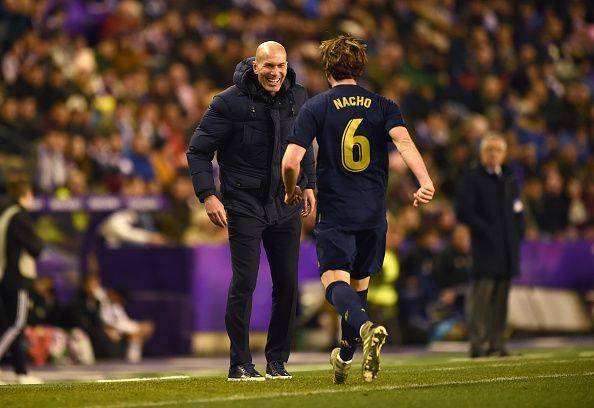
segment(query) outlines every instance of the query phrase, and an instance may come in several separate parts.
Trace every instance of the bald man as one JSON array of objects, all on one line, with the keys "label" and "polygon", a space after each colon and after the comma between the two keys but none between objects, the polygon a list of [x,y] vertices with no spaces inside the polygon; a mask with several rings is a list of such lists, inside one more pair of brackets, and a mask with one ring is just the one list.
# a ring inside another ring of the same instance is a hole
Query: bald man
[{"label": "bald man", "polygon": [[[232,274],[226,306],[225,323],[230,342],[230,360],[229,381],[260,381],[265,379],[254,367],[249,346],[249,328],[252,305],[252,295],[256,285],[262,242],[269,262],[272,281],[272,311],[265,351],[267,361],[266,379],[291,379],[291,375],[285,370],[294,331],[297,299],[297,274],[301,223],[300,216],[307,216],[315,207],[314,189],[316,180],[313,151],[309,149],[301,164],[304,171],[299,175],[297,200],[302,204],[291,207],[284,203],[285,191],[281,176],[281,161],[287,145],[286,139],[298,112],[307,98],[306,90],[296,82],[296,73],[288,66],[287,55],[283,45],[269,40],[258,47],[255,56],[238,63],[233,78],[233,85],[214,97],[211,104],[194,133],[187,152],[188,163],[194,188],[212,223],[221,228],[228,228],[232,265]],[[220,170],[220,191],[215,188],[212,163],[215,152]]]}]

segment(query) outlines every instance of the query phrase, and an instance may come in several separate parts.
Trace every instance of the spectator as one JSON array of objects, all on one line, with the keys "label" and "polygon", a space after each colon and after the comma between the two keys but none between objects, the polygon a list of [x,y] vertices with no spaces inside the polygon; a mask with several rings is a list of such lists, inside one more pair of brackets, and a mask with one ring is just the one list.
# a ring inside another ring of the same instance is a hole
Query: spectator
[{"label": "spectator", "polygon": [[64,363],[65,358],[72,362],[92,365],[95,361],[91,343],[89,337],[79,328],[74,328],[68,331],[62,329],[67,322],[63,307],[59,304],[56,296],[54,280],[48,275],[35,280],[34,289],[31,294],[30,311],[27,327],[25,333],[27,348],[27,353],[36,365],[42,365],[49,361],[57,364]]},{"label": "spectator", "polygon": [[115,340],[124,339],[127,346],[126,353],[126,359],[130,362],[140,362],[142,358],[142,353],[143,343],[154,333],[154,324],[150,321],[138,321],[130,318],[124,308],[124,304],[127,292],[123,289],[106,289],[108,290],[97,289],[94,294],[100,303],[100,317],[110,338]]},{"label": "spectator", "polygon": [[84,276],[82,279],[79,291],[66,308],[66,326],[71,329],[80,328],[87,334],[91,341],[94,355],[98,359],[103,359],[124,358],[126,355],[126,343],[124,338],[108,328],[102,320],[100,307],[101,305],[99,298],[106,292],[101,285],[99,276],[91,273]]},{"label": "spectator", "polygon": [[503,163],[505,158],[507,144],[499,134],[489,134],[480,141],[480,165],[471,170],[465,177],[460,189],[457,203],[459,219],[469,227],[472,238],[472,290],[470,301],[468,322],[470,342],[470,356],[474,358],[484,356],[508,356],[504,335],[506,325],[508,297],[512,278],[519,273],[519,257],[520,241],[524,233],[523,206],[519,198],[518,186],[515,177]]},{"label": "spectator", "polygon": [[459,339],[464,335],[466,295],[468,291],[472,265],[470,232],[467,226],[460,224],[454,229],[449,244],[437,257],[434,272],[434,278],[439,291],[436,301],[431,306],[436,324],[433,334],[432,339]]},{"label": "spectator", "polygon": [[568,222],[573,232],[574,237],[578,236],[580,228],[584,227],[590,220],[590,215],[589,215],[584,201],[582,184],[580,180],[576,178],[571,178],[566,185],[566,190],[568,201]]},{"label": "spectator", "polygon": [[56,189],[65,185],[68,175],[68,168],[69,164],[66,155],[66,151],[68,140],[68,136],[64,132],[56,130],[52,130],[46,133],[40,146],[38,156],[38,169],[37,171],[40,190],[46,193],[53,193]]},{"label": "spectator", "polygon": [[536,177],[532,177],[527,180],[525,186],[522,196],[522,201],[525,207],[526,238],[531,239],[536,239],[541,235],[541,231],[546,223],[544,211],[543,194],[543,184],[540,178]]},{"label": "spectator", "polygon": [[30,295],[31,300],[30,311],[28,321],[28,325],[43,325],[62,326],[64,319],[62,315],[62,308],[58,302],[55,291],[55,284],[53,278],[49,276],[46,276],[36,279],[33,285],[33,289]]},{"label": "spectator", "polygon": [[150,142],[143,136],[138,134],[134,136],[132,143],[132,147],[130,152],[127,156],[132,165],[132,174],[143,179],[145,182],[152,182],[155,178],[155,172],[150,157]]},{"label": "spectator", "polygon": [[437,298],[437,286],[434,279],[435,257],[441,241],[437,230],[429,227],[422,230],[419,234],[417,242],[406,255],[402,261],[400,277],[396,284],[399,292],[398,319],[402,334],[402,341],[409,344],[416,343],[424,344],[428,342],[433,323],[429,311],[429,306]]},{"label": "spectator", "polygon": [[[116,211],[107,217],[99,227],[99,231],[107,246],[110,247],[118,247],[124,245],[165,245],[168,241],[165,235],[156,231],[155,221],[151,214],[127,208]],[[147,194],[147,184],[141,177],[132,177],[125,181],[123,189],[124,197],[130,199],[137,197],[141,197]]]},{"label": "spectator", "polygon": [[[187,234],[192,234],[191,229],[200,228],[206,225],[203,224],[199,227],[194,224],[196,213],[200,210],[198,200],[195,196],[191,180],[187,174],[182,175],[178,175],[172,183],[167,191],[169,202],[166,210],[158,212],[154,216],[156,226],[170,241],[178,243],[186,242]],[[204,231],[194,231],[198,233],[203,232],[208,234],[217,231],[211,227]],[[215,240],[216,233],[208,239]]]},{"label": "spectator", "polygon": [[561,238],[568,224],[568,199],[564,192],[564,181],[560,173],[556,170],[552,170],[547,173],[545,180],[543,199],[543,220],[542,231],[552,238]]}]

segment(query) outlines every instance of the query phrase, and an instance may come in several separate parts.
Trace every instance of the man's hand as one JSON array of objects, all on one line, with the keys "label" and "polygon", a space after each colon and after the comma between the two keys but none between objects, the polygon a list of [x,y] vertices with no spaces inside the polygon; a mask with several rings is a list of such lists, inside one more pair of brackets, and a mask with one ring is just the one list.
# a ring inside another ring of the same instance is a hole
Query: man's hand
[{"label": "man's hand", "polygon": [[307,188],[305,189],[304,190],[303,196],[304,202],[304,206],[301,212],[301,216],[305,218],[306,217],[313,211],[315,210],[316,202],[315,194],[313,189],[309,189]]},{"label": "man's hand", "polygon": [[204,203],[207,214],[212,223],[224,229],[227,225],[227,216],[225,208],[216,195],[211,195],[205,199]]},{"label": "man's hand", "polygon": [[429,203],[432,199],[435,191],[435,189],[432,183],[427,183],[422,185],[417,191],[417,192],[413,194],[414,199],[413,206],[417,207],[421,204]]},{"label": "man's hand", "polygon": [[287,205],[292,207],[300,204],[303,200],[303,195],[302,191],[299,186],[295,186],[295,188],[291,194],[286,193],[284,201]]}]

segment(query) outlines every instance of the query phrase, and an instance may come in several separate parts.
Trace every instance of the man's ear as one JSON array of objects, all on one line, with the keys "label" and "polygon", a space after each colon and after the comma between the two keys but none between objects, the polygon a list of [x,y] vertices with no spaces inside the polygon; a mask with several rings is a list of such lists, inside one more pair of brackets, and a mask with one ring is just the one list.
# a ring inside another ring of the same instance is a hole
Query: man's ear
[{"label": "man's ear", "polygon": [[255,74],[256,73],[257,75],[257,64],[255,60],[252,63],[252,68]]}]

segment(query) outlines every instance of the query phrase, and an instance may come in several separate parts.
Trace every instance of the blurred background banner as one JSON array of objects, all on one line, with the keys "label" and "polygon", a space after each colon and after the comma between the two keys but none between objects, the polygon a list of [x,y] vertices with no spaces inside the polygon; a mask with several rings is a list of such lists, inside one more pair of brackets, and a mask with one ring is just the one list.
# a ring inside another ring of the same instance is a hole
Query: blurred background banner
[{"label": "blurred background banner", "polygon": [[[129,291],[128,307],[131,317],[151,316],[156,324],[156,334],[146,345],[147,354],[161,355],[190,353],[192,335],[201,332],[225,332],[224,317],[228,286],[231,276],[231,260],[228,245],[210,246],[191,248],[184,247],[103,249],[99,254],[99,263],[104,284],[109,287],[126,287]],[[522,266],[520,276],[513,281],[516,286],[529,288],[569,289],[582,292],[594,286],[594,246],[590,241],[556,243],[524,242],[522,246]],[[272,289],[268,263],[263,256],[261,263],[252,309],[251,329],[256,332],[266,332],[270,318],[271,302],[270,293]],[[309,282],[317,282],[319,276],[315,246],[311,241],[301,245],[299,269],[299,280],[302,287]],[[39,269],[56,280],[58,292],[67,296],[75,290],[63,276],[72,265],[59,259],[46,259],[41,262]],[[512,303],[511,315],[525,315],[537,306],[538,300],[529,299],[520,304]],[[570,315],[562,315],[558,319],[571,319]],[[569,307],[569,313],[575,313],[574,308]],[[541,295],[545,302],[548,297]],[[533,326],[538,322],[532,319]]]},{"label": "blurred background banner", "polygon": [[589,241],[560,243],[546,242],[524,242],[522,246],[521,259],[521,272],[519,277],[514,280],[515,285],[537,286],[568,289],[584,292],[594,287],[594,243]]}]

